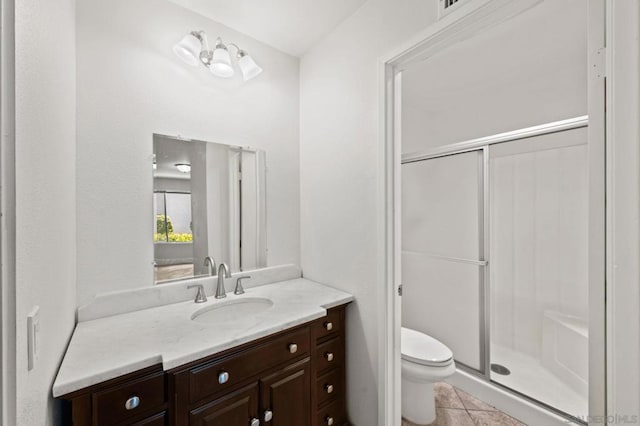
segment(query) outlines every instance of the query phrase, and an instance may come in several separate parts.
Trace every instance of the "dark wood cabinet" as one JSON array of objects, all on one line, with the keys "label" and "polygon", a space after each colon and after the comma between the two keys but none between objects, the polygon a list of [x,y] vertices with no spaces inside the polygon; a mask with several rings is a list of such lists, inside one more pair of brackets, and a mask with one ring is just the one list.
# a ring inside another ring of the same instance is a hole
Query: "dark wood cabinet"
[{"label": "dark wood cabinet", "polygon": [[268,418],[272,426],[310,426],[311,422],[310,373],[310,359],[306,358],[301,361],[268,375],[260,380],[261,402],[263,410],[263,420],[269,425]]},{"label": "dark wood cabinet", "polygon": [[345,306],[328,310],[326,317],[317,320],[312,323],[312,338],[314,345],[312,361],[313,370],[312,374],[313,378],[311,387],[312,391],[312,403],[313,407],[312,426],[340,426],[348,424],[345,399],[346,389],[345,377],[346,365],[345,342]]},{"label": "dark wood cabinet", "polygon": [[162,412],[157,414],[156,414],[141,420],[133,423],[133,426],[168,426],[168,418],[166,412]]},{"label": "dark wood cabinet", "polygon": [[168,424],[167,412],[169,408],[167,390],[167,376],[159,364],[148,368],[71,393],[62,397],[70,407],[69,414],[63,423],[76,426],[101,425],[132,425],[159,426]]},{"label": "dark wood cabinet", "polygon": [[189,424],[195,426],[218,426],[241,425],[249,425],[251,419],[258,419],[258,384],[255,383],[230,393],[210,402],[191,411],[189,417]]},{"label": "dark wood cabinet", "polygon": [[65,423],[80,426],[120,425],[175,426],[335,426],[348,424],[345,409],[345,306],[329,309],[326,317],[239,346],[168,371],[163,371],[159,364],[64,396],[71,409]]},{"label": "dark wood cabinet", "polygon": [[92,394],[92,404],[94,417],[97,424],[113,424],[121,422],[132,416],[132,414],[156,409],[164,407],[166,401],[165,376],[163,372],[159,371],[152,374],[101,390],[97,391]]}]

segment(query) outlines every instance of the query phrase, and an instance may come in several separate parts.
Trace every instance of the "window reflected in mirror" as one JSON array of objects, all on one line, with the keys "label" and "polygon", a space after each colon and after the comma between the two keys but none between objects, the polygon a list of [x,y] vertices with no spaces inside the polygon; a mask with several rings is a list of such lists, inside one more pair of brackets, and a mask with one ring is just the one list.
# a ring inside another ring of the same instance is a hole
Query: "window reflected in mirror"
[{"label": "window reflected in mirror", "polygon": [[156,219],[155,223],[154,238],[154,242],[185,243],[191,243],[193,239],[191,227],[191,193],[182,193],[162,191],[154,191],[154,210]]}]

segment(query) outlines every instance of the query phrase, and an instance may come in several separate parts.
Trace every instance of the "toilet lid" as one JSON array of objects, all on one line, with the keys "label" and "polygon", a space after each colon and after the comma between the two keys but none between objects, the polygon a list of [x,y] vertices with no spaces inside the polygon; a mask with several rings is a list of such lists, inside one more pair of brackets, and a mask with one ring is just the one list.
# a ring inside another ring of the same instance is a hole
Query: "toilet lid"
[{"label": "toilet lid", "polygon": [[401,334],[401,349],[402,359],[418,364],[432,366],[440,366],[451,363],[453,356],[452,351],[445,345],[434,338],[423,333],[408,328],[402,327]]}]

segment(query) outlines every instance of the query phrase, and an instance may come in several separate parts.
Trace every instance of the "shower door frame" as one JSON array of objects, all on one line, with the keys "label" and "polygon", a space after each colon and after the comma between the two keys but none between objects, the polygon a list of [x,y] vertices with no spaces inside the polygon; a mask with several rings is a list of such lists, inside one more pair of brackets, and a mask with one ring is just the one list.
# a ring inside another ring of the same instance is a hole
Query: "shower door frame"
[{"label": "shower door frame", "polygon": [[[381,214],[379,225],[379,240],[383,247],[379,271],[385,284],[379,307],[380,313],[379,408],[379,425],[399,425],[401,418],[400,376],[401,278],[400,204],[401,164],[401,101],[402,71],[415,62],[423,61],[458,42],[472,37],[537,5],[543,0],[470,0],[467,4],[432,25],[418,35],[379,59],[379,145],[381,176],[379,195],[379,210]],[[611,115],[614,108],[636,110],[635,105],[628,105],[634,97],[626,97],[624,102],[613,102],[605,75],[613,70],[613,49],[605,50],[606,40],[619,33],[627,36],[631,23],[616,24],[612,0],[589,0],[588,33],[588,65],[589,165],[590,170],[589,193],[590,201],[589,240],[602,242],[602,246],[589,250],[590,331],[589,362],[589,416],[606,416],[613,403],[607,391],[613,388],[612,378],[615,374],[606,357],[613,358],[607,335],[612,331],[609,319],[614,315],[606,310],[605,297],[612,300],[611,287],[606,286],[606,278],[611,276],[612,265],[607,257],[613,243],[605,231],[609,228],[611,210],[605,210],[605,191],[610,184],[612,160],[606,154],[610,149],[605,141],[613,141]],[[630,142],[623,142],[620,150],[633,151]],[[634,46],[621,44],[623,53],[629,53]],[[633,133],[629,128],[619,124],[624,133]],[[634,188],[631,184],[627,194],[631,195]],[[625,223],[631,231],[635,229],[632,224]],[[633,268],[629,268],[626,275],[633,274]],[[621,290],[618,298],[625,299]]]}]

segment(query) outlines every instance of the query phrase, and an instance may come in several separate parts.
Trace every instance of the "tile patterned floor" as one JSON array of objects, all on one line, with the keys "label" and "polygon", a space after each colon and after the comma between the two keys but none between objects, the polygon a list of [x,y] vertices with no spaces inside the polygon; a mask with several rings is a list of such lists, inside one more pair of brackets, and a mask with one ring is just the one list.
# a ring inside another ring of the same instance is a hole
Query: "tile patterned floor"
[{"label": "tile patterned floor", "polygon": [[[437,419],[428,426],[526,426],[525,424],[509,416],[490,405],[461,390],[443,382],[434,384],[434,388]],[[402,426],[421,426],[403,419]]]}]

